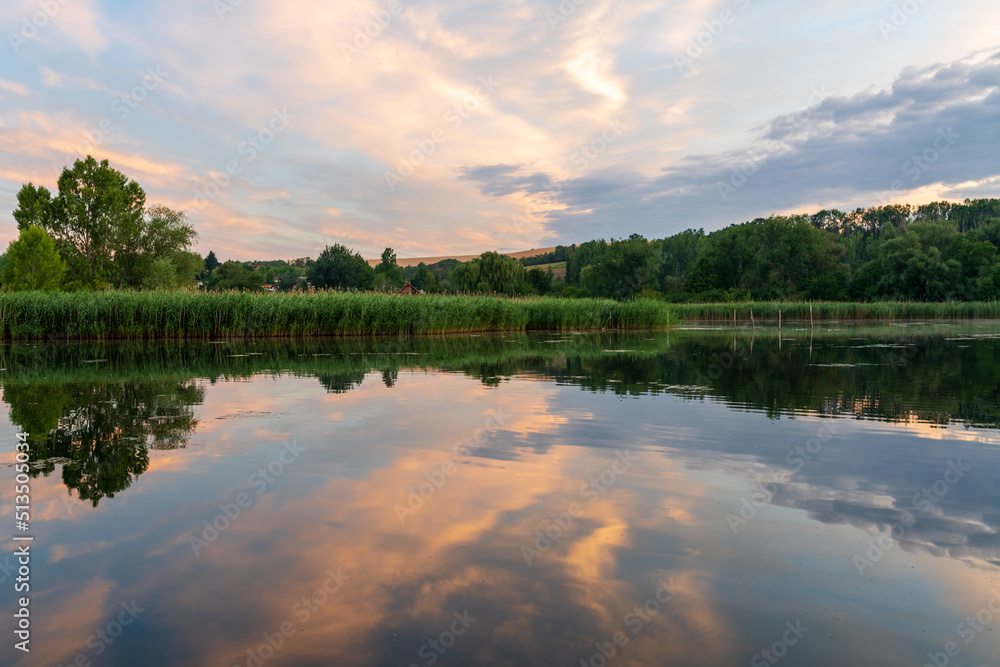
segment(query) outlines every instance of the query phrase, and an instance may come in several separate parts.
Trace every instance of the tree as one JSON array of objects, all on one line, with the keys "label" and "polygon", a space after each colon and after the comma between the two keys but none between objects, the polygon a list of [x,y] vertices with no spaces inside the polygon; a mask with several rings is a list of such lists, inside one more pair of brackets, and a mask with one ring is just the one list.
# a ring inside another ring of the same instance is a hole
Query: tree
[{"label": "tree", "polygon": [[214,252],[215,251],[210,251],[206,257],[204,261],[204,270],[206,274],[210,274],[219,264],[219,262]]},{"label": "tree", "polygon": [[547,271],[537,267],[529,269],[526,273],[526,282],[534,292],[540,295],[545,295],[550,291],[552,284],[552,273],[551,268]]},{"label": "tree", "polygon": [[170,256],[176,253],[187,251],[198,237],[197,231],[187,222],[187,213],[183,211],[177,211],[161,204],[157,204],[147,208],[144,218],[145,223],[140,237],[141,247],[141,253],[145,258]]},{"label": "tree", "polygon": [[168,256],[176,270],[177,282],[179,286],[191,286],[201,272],[204,262],[201,256],[197,253],[183,250],[176,250]]},{"label": "tree", "polygon": [[396,255],[392,248],[386,247],[381,255],[381,262],[375,267],[374,271],[376,275],[385,275],[391,285],[397,288],[401,287],[404,279],[402,269],[396,264]]},{"label": "tree", "polygon": [[161,205],[145,208],[146,195],[140,185],[111,167],[107,160],[99,162],[89,155],[85,160],[76,160],[71,168],[64,168],[58,180],[58,195],[54,197],[46,188],[27,183],[17,194],[18,206],[13,215],[20,229],[33,225],[41,226],[55,240],[57,248],[69,267],[67,279],[71,285],[99,287],[111,281],[123,286],[140,286],[153,260],[190,247],[197,234],[187,222],[185,214]]},{"label": "tree", "polygon": [[639,235],[633,235],[627,240],[613,241],[607,245],[598,261],[583,268],[580,275],[580,285],[592,295],[613,298],[628,299],[648,286],[655,288],[661,259],[661,250],[658,242],[651,243]]},{"label": "tree", "polygon": [[129,246],[129,241],[140,236],[144,212],[145,194],[139,184],[112,168],[106,159],[99,163],[89,155],[85,160],[76,160],[72,168],[64,168],[58,182],[59,195],[52,201],[47,231],[55,238],[61,250],[69,251],[67,259],[72,276],[88,286],[97,286],[114,278],[112,263],[116,248]]},{"label": "tree", "polygon": [[[661,254],[661,281],[670,278],[680,279],[691,270],[703,254],[707,238],[703,229],[695,230],[689,229],[677,235],[664,239],[660,242]],[[664,289],[668,288],[664,283]]]},{"label": "tree", "polygon": [[51,219],[53,208],[51,191],[42,186],[36,187],[30,182],[21,188],[17,195],[18,207],[12,214],[20,229],[24,229],[30,226],[38,226],[44,229],[51,229]]},{"label": "tree", "polygon": [[491,251],[483,254],[477,258],[456,267],[448,278],[454,287],[462,291],[484,293],[497,293],[512,295],[521,291],[524,280],[525,271],[519,262],[510,257]]},{"label": "tree", "polygon": [[597,262],[606,250],[607,244],[603,239],[586,242],[577,247],[571,247],[570,251],[567,258],[567,272],[566,281],[569,286],[579,286],[583,267]]},{"label": "tree", "polygon": [[[192,244],[198,233],[187,223],[186,212],[173,210],[163,205],[152,205],[145,212],[140,227],[136,230],[134,238],[121,238],[114,257],[115,265],[118,271],[117,280],[121,286],[136,286],[144,284],[146,273],[156,259],[169,258],[173,261],[175,254],[186,251]],[[188,271],[185,265],[185,276]]]},{"label": "tree", "polygon": [[8,246],[7,257],[2,276],[2,282],[7,289],[53,291],[59,288],[67,267],[57,251],[55,242],[42,228],[32,225],[22,230],[18,239]]},{"label": "tree", "polygon": [[325,247],[319,257],[307,267],[306,272],[307,277],[314,287],[319,288],[364,289],[371,285],[372,269],[359,253],[354,253],[346,247],[340,244]]},{"label": "tree", "polygon": [[161,289],[174,289],[178,284],[178,277],[176,268],[169,258],[162,257],[153,261],[148,268],[142,286],[146,289],[154,290]]},{"label": "tree", "polygon": [[385,273],[378,273],[374,275],[372,283],[372,288],[375,292],[384,293],[389,293],[395,291],[396,287]]},{"label": "tree", "polygon": [[165,257],[160,257],[151,261],[144,271],[142,286],[145,289],[175,289],[179,287],[191,286],[204,264],[203,259],[196,253],[184,251],[176,251]]},{"label": "tree", "polygon": [[274,278],[277,285],[281,291],[290,291],[296,288],[299,282],[300,272],[295,266],[287,265],[276,273]]},{"label": "tree", "polygon": [[956,299],[991,298],[996,261],[995,247],[987,241],[978,241],[958,233],[953,222],[938,220],[911,223],[904,234],[886,241],[882,244],[876,257],[869,263],[866,272],[878,276],[875,288],[877,296],[908,300],[938,301]]},{"label": "tree", "polygon": [[233,261],[227,261],[217,268],[213,277],[216,279],[213,288],[222,290],[226,289],[256,291],[261,290],[262,282],[260,274],[246,270],[241,263]]}]

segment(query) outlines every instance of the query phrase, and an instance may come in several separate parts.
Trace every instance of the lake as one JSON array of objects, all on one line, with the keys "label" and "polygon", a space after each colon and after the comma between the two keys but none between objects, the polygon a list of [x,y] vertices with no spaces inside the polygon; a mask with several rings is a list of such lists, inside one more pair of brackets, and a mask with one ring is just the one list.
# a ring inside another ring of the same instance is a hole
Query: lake
[{"label": "lake", "polygon": [[[0,660],[5,665],[195,666],[460,665],[803,665],[1000,665],[1000,322],[912,323],[872,326],[826,323],[784,330],[695,327],[655,332],[456,336],[443,338],[7,345],[0,351],[3,542],[0,594],[7,620]],[[16,535],[30,535],[30,655],[15,649],[11,617],[18,608]],[[30,530],[14,529],[16,433],[29,433]]]}]

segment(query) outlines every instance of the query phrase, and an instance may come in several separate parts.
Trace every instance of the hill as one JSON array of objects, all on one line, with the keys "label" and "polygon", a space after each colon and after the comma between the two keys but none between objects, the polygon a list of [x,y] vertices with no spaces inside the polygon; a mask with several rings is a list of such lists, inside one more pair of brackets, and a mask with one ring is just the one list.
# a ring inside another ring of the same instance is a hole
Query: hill
[{"label": "hill", "polygon": [[[446,259],[454,259],[463,262],[469,261],[478,257],[481,253],[476,254],[462,255],[455,254],[429,257],[403,258],[397,258],[397,264],[401,267],[406,267],[417,266],[422,262],[429,265],[439,262]],[[555,247],[551,247],[532,249],[515,252],[506,252],[501,254],[518,259],[525,257],[530,257],[554,251]],[[378,265],[381,260],[380,258],[366,260],[370,266],[374,267]]]}]

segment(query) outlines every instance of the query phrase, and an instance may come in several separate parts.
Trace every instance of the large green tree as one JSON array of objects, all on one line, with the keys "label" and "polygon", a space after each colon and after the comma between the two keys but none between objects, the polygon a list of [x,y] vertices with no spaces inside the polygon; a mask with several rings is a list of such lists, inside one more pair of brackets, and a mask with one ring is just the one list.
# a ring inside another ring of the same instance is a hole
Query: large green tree
[{"label": "large green tree", "polygon": [[381,255],[381,260],[374,270],[376,276],[384,275],[391,286],[397,289],[403,285],[404,279],[402,269],[398,266],[396,255],[392,248],[386,247]]},{"label": "large green tree", "polygon": [[459,265],[452,271],[449,280],[453,287],[461,291],[489,294],[494,293],[509,295],[519,293],[522,289],[525,278],[525,271],[518,261],[508,256],[491,251],[482,254],[478,258]]},{"label": "large green tree", "polygon": [[58,195],[52,201],[48,230],[66,252],[72,279],[79,280],[83,285],[95,286],[115,280],[113,261],[116,248],[128,245],[129,241],[141,234],[145,202],[145,193],[139,184],[111,167],[106,159],[100,162],[89,156],[84,160],[76,160],[72,168],[64,168],[58,180]]},{"label": "large green tree", "polygon": [[866,274],[872,276],[875,289],[872,296],[906,300],[927,301],[986,299],[997,298],[993,283],[996,264],[996,249],[989,241],[979,241],[958,232],[953,222],[944,220],[912,222],[906,232],[883,242],[876,256],[866,267]]},{"label": "large green tree", "polygon": [[58,194],[54,196],[48,189],[28,183],[17,194],[18,206],[13,215],[21,230],[34,224],[42,228],[53,238],[68,267],[66,279],[70,285],[98,287],[111,283],[121,286],[140,286],[152,261],[178,251],[188,250],[197,234],[186,221],[185,214],[159,205],[146,208],[146,195],[139,184],[111,166],[107,160],[99,161],[89,156],[64,169],[58,180]]},{"label": "large green tree", "polygon": [[309,264],[306,269],[306,274],[309,281],[315,288],[360,289],[367,289],[371,284],[373,272],[367,261],[357,253],[340,244],[325,247],[317,259]]},{"label": "large green tree", "polygon": [[204,263],[204,270],[206,274],[210,274],[219,264],[219,262],[214,252],[215,251],[210,251],[205,258]]},{"label": "large green tree", "polygon": [[59,289],[66,267],[57,250],[54,240],[40,227],[32,225],[21,230],[20,237],[9,245],[1,279],[6,289],[53,291]]},{"label": "large green tree", "polygon": [[604,247],[598,260],[582,269],[580,276],[580,284],[590,295],[612,298],[627,299],[646,288],[653,288],[657,286],[661,255],[659,242],[651,243],[641,236],[633,235],[627,240],[613,240]]},{"label": "large green tree", "polygon": [[262,276],[258,272],[247,270],[240,262],[228,261],[217,267],[213,275],[213,281],[212,288],[220,290],[234,290],[259,291],[263,284]]},{"label": "large green tree", "polygon": [[299,278],[301,274],[299,269],[291,265],[287,265],[275,273],[275,280],[280,291],[291,291],[297,288],[300,282]]},{"label": "large green tree", "polygon": [[704,253],[707,238],[703,229],[695,230],[689,229],[681,233],[664,239],[660,243],[661,252],[660,275],[661,286],[664,292],[679,290],[683,283],[683,278],[693,268]]},{"label": "large green tree", "polygon": [[166,258],[174,262],[175,266],[184,262],[183,273],[186,278],[188,273],[194,274],[189,267],[190,262],[178,261],[177,253],[182,253],[188,250],[198,235],[187,221],[186,212],[173,210],[163,205],[154,205],[147,208],[137,229],[121,228],[113,264],[117,270],[116,281],[121,286],[138,286],[144,283],[148,269],[155,260]]}]

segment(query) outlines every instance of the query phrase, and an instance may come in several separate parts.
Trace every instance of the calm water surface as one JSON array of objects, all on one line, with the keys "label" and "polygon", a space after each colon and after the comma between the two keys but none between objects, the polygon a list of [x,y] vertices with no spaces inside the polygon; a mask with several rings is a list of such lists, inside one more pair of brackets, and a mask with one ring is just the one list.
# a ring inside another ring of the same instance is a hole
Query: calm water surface
[{"label": "calm water surface", "polygon": [[[6,618],[0,664],[117,666],[578,665],[999,665],[1000,643],[1000,323],[864,327],[826,324],[814,330],[686,330],[650,333],[475,336],[409,340],[8,346],[0,349],[3,550],[0,554],[0,598]],[[31,654],[13,650],[15,433],[28,431],[32,462]]]}]

